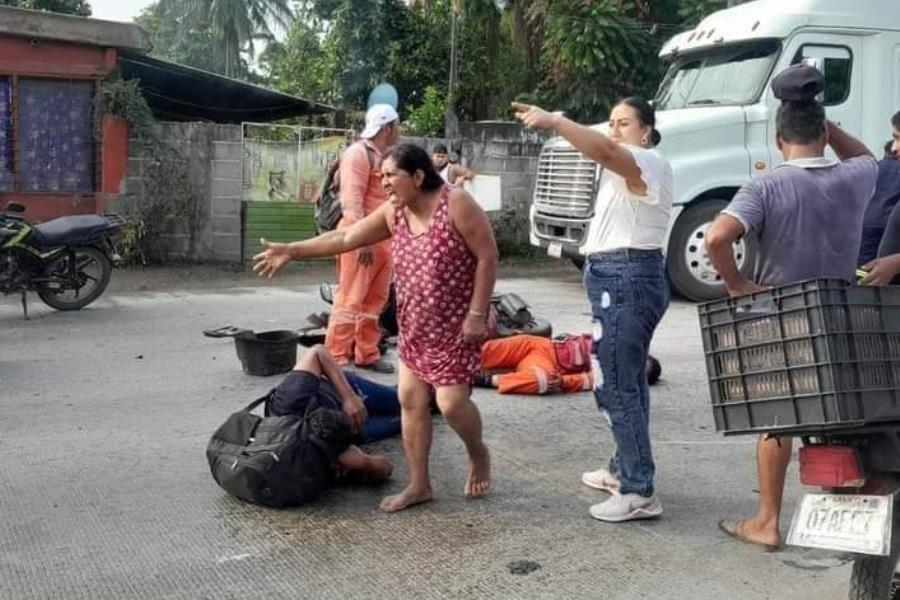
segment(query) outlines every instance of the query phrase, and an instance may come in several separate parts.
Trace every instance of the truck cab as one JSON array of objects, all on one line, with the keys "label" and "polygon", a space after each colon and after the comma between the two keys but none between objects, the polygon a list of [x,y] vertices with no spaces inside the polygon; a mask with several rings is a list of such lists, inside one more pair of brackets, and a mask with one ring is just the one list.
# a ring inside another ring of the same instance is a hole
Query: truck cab
[{"label": "truck cab", "polygon": [[[663,138],[658,150],[671,164],[674,176],[673,208],[666,250],[669,277],[675,290],[688,299],[702,301],[722,296],[726,290],[706,255],[704,239],[708,226],[746,180],[768,173],[783,161],[775,143],[775,113],[779,103],[768,86],[773,76],[791,64],[805,62],[815,65],[825,74],[826,86],[822,97],[828,118],[865,142],[878,159],[891,132],[889,117],[900,109],[900,3],[895,0],[758,0],[714,13],[703,20],[695,29],[678,34],[665,44],[659,56],[670,64],[656,95],[657,127]],[[530,213],[531,243],[546,249],[549,255],[583,261],[583,245],[592,224],[601,169],[561,138],[551,138],[542,149]],[[755,259],[755,241],[749,235],[735,244],[735,256],[741,269],[748,269]],[[606,123],[595,126],[605,132]]]}]

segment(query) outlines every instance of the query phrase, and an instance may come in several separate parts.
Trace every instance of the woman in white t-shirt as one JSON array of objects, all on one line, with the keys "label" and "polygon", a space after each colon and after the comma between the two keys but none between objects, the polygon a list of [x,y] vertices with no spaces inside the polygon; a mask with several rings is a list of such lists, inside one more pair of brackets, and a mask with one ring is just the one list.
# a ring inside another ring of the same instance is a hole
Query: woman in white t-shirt
[{"label": "woman in white t-shirt", "polygon": [[614,522],[656,517],[662,513],[662,506],[654,494],[654,465],[649,435],[649,392],[644,369],[653,333],[668,306],[669,292],[662,251],[672,203],[672,172],[668,163],[653,149],[662,139],[655,127],[655,110],[645,99],[633,97],[624,99],[611,110],[607,135],[531,105],[513,104],[517,116],[527,127],[554,130],[602,168],[594,214],[583,251],[586,256],[584,284],[592,306],[596,383],[594,390],[597,405],[610,422],[617,449],[607,468],[584,473],[581,480],[587,485],[611,493],[609,499],[591,507],[590,514],[597,519]]}]

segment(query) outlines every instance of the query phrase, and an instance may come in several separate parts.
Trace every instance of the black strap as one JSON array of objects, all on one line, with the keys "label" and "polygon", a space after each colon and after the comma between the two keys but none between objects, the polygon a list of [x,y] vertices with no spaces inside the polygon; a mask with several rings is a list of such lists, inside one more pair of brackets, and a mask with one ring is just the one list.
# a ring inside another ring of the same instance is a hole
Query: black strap
[{"label": "black strap", "polygon": [[371,172],[374,168],[374,160],[373,156],[376,151],[367,144],[363,142],[367,155],[368,162],[369,168],[369,175],[371,175]]},{"label": "black strap", "polygon": [[243,411],[250,412],[261,404],[267,401],[269,397],[269,394],[268,394],[250,403]]}]

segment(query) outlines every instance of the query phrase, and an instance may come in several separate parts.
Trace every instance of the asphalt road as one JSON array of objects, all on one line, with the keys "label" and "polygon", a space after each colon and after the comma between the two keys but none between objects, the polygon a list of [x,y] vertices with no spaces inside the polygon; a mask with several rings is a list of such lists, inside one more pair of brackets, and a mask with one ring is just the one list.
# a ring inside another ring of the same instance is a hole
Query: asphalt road
[{"label": "asphalt road", "polygon": [[[210,433],[233,411],[267,391],[278,379],[243,374],[231,341],[203,338],[203,328],[232,324],[263,330],[299,327],[308,313],[323,309],[313,285],[322,272],[295,270],[273,285],[223,270],[196,277],[183,268],[177,277],[117,272],[111,292],[85,311],[58,313],[32,300],[32,320],[24,321],[15,297],[0,303],[0,599],[90,599],[171,598],[199,599],[378,598],[845,598],[850,568],[837,558],[793,548],[770,554],[725,538],[715,527],[719,518],[750,513],[756,500],[752,439],[723,437],[713,431],[695,307],[673,302],[652,347],[663,366],[663,379],[652,392],[652,423],[663,517],[653,522],[610,525],[590,519],[586,509],[605,496],[580,484],[580,472],[604,465],[613,445],[588,393],[551,397],[500,396],[487,390],[476,390],[494,463],[494,489],[487,499],[467,502],[462,495],[465,459],[461,441],[436,417],[432,469],[438,501],[397,514],[382,514],[376,507],[381,495],[400,488],[406,473],[399,440],[387,440],[372,447],[396,460],[395,480],[381,489],[338,488],[308,507],[279,511],[247,505],[226,496],[210,478],[203,450]],[[561,332],[586,330],[590,314],[577,277],[567,266],[543,262],[541,267],[500,281],[499,290],[519,292]],[[785,528],[800,493],[795,464],[790,471]]]}]

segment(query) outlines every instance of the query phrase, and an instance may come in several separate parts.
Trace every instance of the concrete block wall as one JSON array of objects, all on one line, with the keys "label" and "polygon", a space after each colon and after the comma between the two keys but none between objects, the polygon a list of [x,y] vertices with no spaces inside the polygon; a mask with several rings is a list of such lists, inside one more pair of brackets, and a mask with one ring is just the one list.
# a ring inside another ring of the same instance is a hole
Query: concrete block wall
[{"label": "concrete block wall", "polygon": [[225,134],[217,136],[212,143],[212,160],[210,198],[211,240],[211,258],[218,261],[239,262],[241,258],[242,225],[241,220],[242,183],[243,166],[241,148],[241,126],[233,126]]},{"label": "concrete block wall", "polygon": [[[196,208],[197,219],[192,229],[186,222],[179,223],[163,236],[166,255],[171,258],[209,261],[240,262],[241,242],[241,197],[242,191],[241,126],[201,123],[159,123],[160,136],[177,147],[186,160],[192,188],[200,204]],[[148,167],[153,159],[151,149],[133,137],[129,142],[129,154],[128,169],[121,196],[116,201],[127,215],[129,206],[139,203],[153,201],[146,196],[150,192]]]},{"label": "concrete block wall", "polygon": [[[240,125],[222,125],[203,123],[160,123],[160,134],[179,148],[187,162],[192,186],[200,203],[193,229],[182,223],[163,237],[167,255],[172,258],[206,261],[239,262],[241,258],[242,226],[242,191],[243,167]],[[463,162],[479,173],[502,176],[502,209],[489,214],[502,250],[528,245],[528,215],[541,145],[546,138],[525,130],[516,123],[461,123],[462,138],[454,140],[434,138],[408,138],[430,150],[439,141],[459,154]],[[153,159],[149,149],[133,138],[129,145],[128,171],[121,195],[113,204],[124,208],[124,214],[131,203],[149,202],[148,166]]]},{"label": "concrete block wall", "polygon": [[532,198],[540,151],[548,136],[526,129],[517,123],[501,122],[460,123],[460,139],[413,138],[409,140],[424,146],[430,150],[439,141],[459,155],[461,162],[478,173],[501,176],[501,210],[489,213],[501,251],[512,251],[528,245],[528,214]]}]

